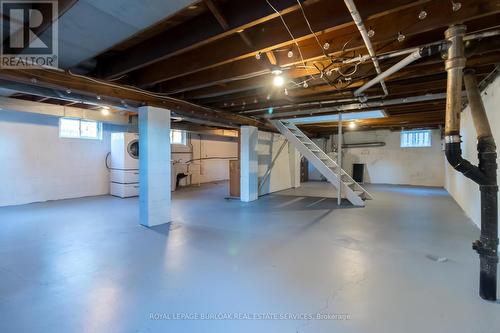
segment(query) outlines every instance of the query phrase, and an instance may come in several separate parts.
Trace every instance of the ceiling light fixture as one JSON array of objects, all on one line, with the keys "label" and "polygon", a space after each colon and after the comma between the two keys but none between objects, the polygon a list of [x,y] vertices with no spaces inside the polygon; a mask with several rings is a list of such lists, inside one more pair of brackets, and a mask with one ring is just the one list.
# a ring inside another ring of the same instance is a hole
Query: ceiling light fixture
[{"label": "ceiling light fixture", "polygon": [[462,6],[461,2],[454,2],[453,0],[451,1],[452,5],[452,9],[455,13],[456,12],[460,10]]},{"label": "ceiling light fixture", "polygon": [[419,13],[418,17],[420,20],[424,20],[427,16],[427,12],[424,10],[423,10]]},{"label": "ceiling light fixture", "polygon": [[308,88],[309,86],[307,82],[307,81],[303,83],[303,88]]},{"label": "ceiling light fixture", "polygon": [[374,37],[375,33],[375,32],[370,26],[370,28],[367,33],[368,37],[370,38]]},{"label": "ceiling light fixture", "polygon": [[282,74],[284,72],[278,67],[276,67],[272,69],[271,73],[277,76]]},{"label": "ceiling light fixture", "polygon": [[327,42],[325,42],[323,46],[323,47],[324,50],[328,50],[330,48],[330,44]]},{"label": "ceiling light fixture", "polygon": [[398,32],[398,34],[397,38],[398,42],[403,42],[405,40],[406,36],[400,32]]},{"label": "ceiling light fixture", "polygon": [[353,121],[349,123],[349,129],[355,129],[357,126],[355,122]]},{"label": "ceiling light fixture", "polygon": [[284,84],[284,80],[283,76],[280,75],[276,75],[273,80],[273,82],[274,86],[279,87],[283,86]]},{"label": "ceiling light fixture", "polygon": [[110,113],[109,107],[102,107],[101,110],[101,114],[104,116],[108,116]]},{"label": "ceiling light fixture", "polygon": [[288,58],[292,58],[294,55],[293,51],[291,49],[290,52],[289,50],[287,54]]},{"label": "ceiling light fixture", "polygon": [[258,52],[255,56],[256,59],[259,60],[261,59],[262,52]]}]

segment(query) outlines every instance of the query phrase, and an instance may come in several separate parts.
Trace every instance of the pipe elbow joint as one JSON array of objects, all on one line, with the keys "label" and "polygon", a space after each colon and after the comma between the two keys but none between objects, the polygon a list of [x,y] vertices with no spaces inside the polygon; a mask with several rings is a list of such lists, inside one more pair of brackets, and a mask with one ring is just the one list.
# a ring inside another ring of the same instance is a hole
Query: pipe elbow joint
[{"label": "pipe elbow joint", "polygon": [[465,176],[471,179],[479,185],[483,185],[488,184],[488,179],[478,167],[473,165],[468,161],[462,157],[461,147],[459,142],[455,142],[451,143],[446,143],[445,154],[450,165],[456,170],[460,172]]}]

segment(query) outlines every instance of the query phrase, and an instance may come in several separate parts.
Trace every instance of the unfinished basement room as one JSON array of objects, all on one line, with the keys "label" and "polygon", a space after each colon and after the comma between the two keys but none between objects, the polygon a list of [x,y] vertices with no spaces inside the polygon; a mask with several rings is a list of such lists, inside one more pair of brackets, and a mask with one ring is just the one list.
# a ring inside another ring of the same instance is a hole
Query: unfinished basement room
[{"label": "unfinished basement room", "polygon": [[0,99],[0,332],[5,333],[237,333],[500,333],[500,301],[498,297],[498,167],[496,142],[500,142],[500,0],[142,0],[1,0]]}]

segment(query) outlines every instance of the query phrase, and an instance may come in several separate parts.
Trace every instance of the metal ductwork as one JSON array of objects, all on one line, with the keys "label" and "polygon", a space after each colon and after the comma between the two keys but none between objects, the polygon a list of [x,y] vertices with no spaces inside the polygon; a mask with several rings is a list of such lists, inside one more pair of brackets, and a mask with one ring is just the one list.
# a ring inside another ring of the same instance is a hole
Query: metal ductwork
[{"label": "metal ductwork", "polygon": [[[495,301],[497,292],[498,235],[498,195],[496,153],[496,148],[474,73],[468,69],[464,74],[465,61],[463,39],[467,28],[462,25],[451,26],[444,34],[450,45],[448,52],[448,57],[445,63],[446,70],[448,74],[445,129],[446,155],[447,159],[452,166],[479,185],[481,194],[481,239],[473,243],[473,249],[477,251],[480,257],[480,295],[484,300]],[[475,166],[462,157],[460,131],[460,114],[462,110],[462,85],[464,79],[474,125],[478,136],[478,148],[479,166]]]}]

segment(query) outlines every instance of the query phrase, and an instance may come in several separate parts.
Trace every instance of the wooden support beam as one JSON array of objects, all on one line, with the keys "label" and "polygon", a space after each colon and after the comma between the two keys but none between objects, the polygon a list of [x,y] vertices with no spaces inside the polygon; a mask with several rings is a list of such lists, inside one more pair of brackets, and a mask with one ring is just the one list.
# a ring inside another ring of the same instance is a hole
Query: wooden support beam
[{"label": "wooden support beam", "polygon": [[156,95],[125,86],[121,86],[103,81],[99,81],[58,71],[42,69],[20,70],[4,69],[0,69],[0,78],[3,79],[28,85],[33,85],[65,91],[70,88],[72,92],[93,96],[97,95],[120,100],[127,104],[140,106],[145,105],[167,108],[176,114],[183,116],[200,119],[207,122],[228,124],[229,125],[248,125],[269,128],[268,125],[255,119],[205,107],[180,100]]},{"label": "wooden support beam", "polygon": [[279,64],[278,63],[275,53],[272,51],[268,51],[267,50],[266,55],[268,59],[270,64],[275,66]]}]

